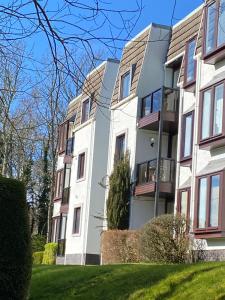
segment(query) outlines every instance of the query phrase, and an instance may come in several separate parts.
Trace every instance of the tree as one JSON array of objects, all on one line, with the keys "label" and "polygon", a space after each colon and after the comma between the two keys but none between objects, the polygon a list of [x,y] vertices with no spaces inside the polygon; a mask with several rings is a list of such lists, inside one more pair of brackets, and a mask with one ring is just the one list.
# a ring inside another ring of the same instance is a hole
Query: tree
[{"label": "tree", "polygon": [[129,225],[129,206],[131,185],[130,180],[130,167],[129,156],[130,155],[126,154],[123,159],[120,160],[115,164],[114,169],[109,179],[109,192],[107,202],[107,215],[108,229],[119,229],[121,230],[128,229]]}]

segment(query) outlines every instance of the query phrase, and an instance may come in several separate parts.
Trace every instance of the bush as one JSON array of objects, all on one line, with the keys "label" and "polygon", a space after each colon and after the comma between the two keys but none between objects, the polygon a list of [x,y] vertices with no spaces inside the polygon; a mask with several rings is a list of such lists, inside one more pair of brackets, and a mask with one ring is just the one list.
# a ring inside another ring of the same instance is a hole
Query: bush
[{"label": "bush", "polygon": [[185,218],[181,216],[167,215],[163,215],[153,219],[142,228],[140,235],[140,251],[142,259],[146,261],[156,262],[175,263],[183,263],[188,260],[189,248],[189,241],[188,237],[186,233],[187,226]]},{"label": "bush", "polygon": [[37,234],[37,235],[32,236],[32,251],[33,253],[36,252],[44,251],[44,247],[46,242],[46,237],[42,235]]},{"label": "bush", "polygon": [[33,264],[36,265],[42,264],[44,251],[41,251],[37,252],[33,252],[32,256],[33,260]]},{"label": "bush", "polygon": [[31,255],[31,246],[30,229],[28,217],[28,210],[24,185],[16,180],[4,178],[0,176],[0,256],[0,299],[9,300],[9,299],[20,300],[27,299],[31,273],[32,260]]},{"label": "bush", "polygon": [[48,243],[45,245],[45,249],[44,251],[42,264],[51,265],[55,264],[57,248],[57,243]]},{"label": "bush", "polygon": [[110,230],[102,233],[101,240],[101,246],[102,264],[128,263],[136,263],[140,261],[139,250],[139,232],[132,230]]}]

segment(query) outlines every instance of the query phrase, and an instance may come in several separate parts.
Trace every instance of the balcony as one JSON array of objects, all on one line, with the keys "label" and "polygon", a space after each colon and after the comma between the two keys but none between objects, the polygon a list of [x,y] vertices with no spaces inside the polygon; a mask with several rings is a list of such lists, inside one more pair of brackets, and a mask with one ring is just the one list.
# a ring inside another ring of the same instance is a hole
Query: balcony
[{"label": "balcony", "polygon": [[74,137],[70,137],[72,138],[68,138],[66,142],[66,148],[65,152],[64,163],[71,163],[72,159],[73,152],[74,148]]},{"label": "balcony", "polygon": [[[156,131],[159,127],[159,121],[162,115],[163,119],[163,131],[166,132],[173,133],[173,134],[177,132],[178,124],[178,111],[179,95],[179,91],[175,89],[163,87],[162,88],[142,99],[142,116],[138,122],[138,129],[146,129]],[[157,97],[154,96],[157,94]]]},{"label": "balcony", "polygon": [[[157,180],[156,176],[157,166],[157,159],[147,161],[137,165],[137,183],[135,189],[135,196],[154,196],[156,189]],[[175,160],[167,158],[162,158],[160,164],[159,187],[159,193],[160,197],[166,197],[171,196],[174,192],[175,169]]]}]

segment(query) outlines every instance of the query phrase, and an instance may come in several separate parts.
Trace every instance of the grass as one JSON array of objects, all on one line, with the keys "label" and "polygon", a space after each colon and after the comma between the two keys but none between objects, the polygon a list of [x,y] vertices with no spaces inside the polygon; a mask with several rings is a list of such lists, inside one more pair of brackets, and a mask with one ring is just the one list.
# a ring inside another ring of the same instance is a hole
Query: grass
[{"label": "grass", "polygon": [[166,299],[193,300],[218,300],[225,299],[225,263],[205,263],[189,265],[164,265],[136,264],[124,265],[102,266],[89,266],[85,267],[79,266],[34,266],[33,271],[30,300],[40,300],[44,299],[59,300],[68,300],[72,299],[83,300],[123,300],[127,299],[132,300],[162,300]]}]

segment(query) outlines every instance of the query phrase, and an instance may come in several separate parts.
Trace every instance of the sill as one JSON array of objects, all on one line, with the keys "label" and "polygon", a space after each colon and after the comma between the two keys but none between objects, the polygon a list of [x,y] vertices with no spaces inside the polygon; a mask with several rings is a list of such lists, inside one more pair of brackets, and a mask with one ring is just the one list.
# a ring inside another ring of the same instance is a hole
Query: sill
[{"label": "sill", "polygon": [[210,228],[200,229],[195,229],[193,233],[194,233],[195,238],[200,239],[218,238],[220,238],[225,237],[225,232],[219,227],[208,227]]},{"label": "sill", "polygon": [[92,117],[90,118],[86,121],[82,123],[81,123],[76,127],[75,128],[75,132],[79,130],[92,123],[95,119]]},{"label": "sill", "polygon": [[131,94],[127,97],[123,99],[118,99],[118,102],[111,107],[111,110],[114,110],[121,106],[135,97],[135,94],[133,93]]},{"label": "sill", "polygon": [[65,150],[62,150],[58,152],[58,156],[59,154],[60,156],[65,154]]},{"label": "sill", "polygon": [[85,181],[86,177],[85,179],[85,176],[76,180],[77,183],[84,181]]},{"label": "sill", "polygon": [[181,166],[185,166],[190,167],[192,164],[192,156],[188,156],[190,157],[181,158],[180,160],[180,164]]},{"label": "sill", "polygon": [[184,80],[183,89],[184,89],[189,92],[195,92],[196,86],[196,77],[195,79],[189,82],[185,82]]},{"label": "sill", "polygon": [[224,44],[218,48],[214,49],[214,50],[207,54],[204,54],[204,62],[208,64],[212,64],[212,65],[224,59],[225,57],[225,44]]},{"label": "sill", "polygon": [[218,148],[225,145],[225,138],[224,134],[221,134],[219,135],[205,139],[206,140],[200,140],[199,143],[199,148],[202,149],[210,150],[213,149]]},{"label": "sill", "polygon": [[81,237],[81,233],[80,232],[78,233],[72,233],[72,237]]},{"label": "sill", "polygon": [[57,202],[62,200],[62,196],[58,197],[55,197],[53,200],[53,202]]}]

